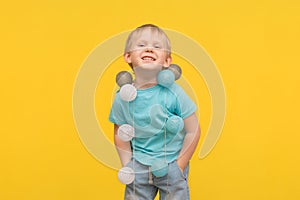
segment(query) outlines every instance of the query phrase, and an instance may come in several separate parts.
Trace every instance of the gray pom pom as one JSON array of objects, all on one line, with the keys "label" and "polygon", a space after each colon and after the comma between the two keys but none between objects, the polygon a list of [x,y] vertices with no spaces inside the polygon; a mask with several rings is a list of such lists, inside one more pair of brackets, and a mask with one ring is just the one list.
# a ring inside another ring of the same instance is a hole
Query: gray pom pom
[{"label": "gray pom pom", "polygon": [[121,87],[126,84],[132,84],[133,80],[132,76],[129,72],[125,71],[122,71],[118,73],[116,77],[116,83]]},{"label": "gray pom pom", "polygon": [[176,64],[172,64],[167,68],[170,70],[174,73],[175,77],[175,80],[178,80],[181,76],[182,72],[181,67]]}]

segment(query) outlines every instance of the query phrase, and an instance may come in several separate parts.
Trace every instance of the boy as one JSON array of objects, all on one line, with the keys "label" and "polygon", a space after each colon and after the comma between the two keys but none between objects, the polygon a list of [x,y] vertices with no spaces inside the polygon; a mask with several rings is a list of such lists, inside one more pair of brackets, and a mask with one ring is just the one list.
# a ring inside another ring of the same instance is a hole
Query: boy
[{"label": "boy", "polygon": [[[125,199],[153,200],[159,190],[161,200],[169,199],[174,200],[186,200],[190,199],[187,179],[189,166],[189,162],[195,150],[199,140],[200,134],[200,128],[197,118],[195,114],[196,106],[180,87],[175,82],[168,88],[162,86],[157,83],[157,75],[163,69],[168,68],[172,61],[171,54],[171,48],[169,40],[165,33],[157,26],[150,24],[146,24],[134,30],[127,38],[124,56],[125,61],[130,65],[134,72],[135,78],[133,85],[137,90],[137,98],[131,102],[122,101],[118,92],[112,107],[109,120],[114,124],[114,140],[122,165],[130,167],[135,171],[135,180],[130,184],[126,185],[125,195]],[[134,127],[135,137],[129,142],[122,141],[117,135],[119,127],[124,124],[129,124]],[[182,118],[184,123],[184,127],[181,131],[173,132],[166,129],[166,121],[173,116],[178,116]],[[159,171],[165,167],[166,173]],[[158,169],[158,172],[153,169]]]}]

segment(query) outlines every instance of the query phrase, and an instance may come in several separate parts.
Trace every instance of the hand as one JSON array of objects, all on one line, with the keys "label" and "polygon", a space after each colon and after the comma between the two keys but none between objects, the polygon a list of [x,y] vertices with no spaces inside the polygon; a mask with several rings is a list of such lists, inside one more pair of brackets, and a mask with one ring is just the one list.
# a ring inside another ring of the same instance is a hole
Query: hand
[{"label": "hand", "polygon": [[179,163],[181,162],[176,161],[179,168],[182,173],[183,173],[183,172],[185,168],[185,166],[183,166]]}]

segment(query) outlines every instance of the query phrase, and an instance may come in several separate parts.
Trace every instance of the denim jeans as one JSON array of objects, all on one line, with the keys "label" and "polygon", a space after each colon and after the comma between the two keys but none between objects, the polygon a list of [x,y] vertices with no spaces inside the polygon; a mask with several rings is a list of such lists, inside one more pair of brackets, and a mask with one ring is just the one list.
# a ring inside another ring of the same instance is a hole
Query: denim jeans
[{"label": "denim jeans", "polygon": [[126,185],[125,195],[124,200],[154,200],[159,190],[160,200],[188,200],[190,199],[188,183],[187,179],[189,170],[189,165],[185,168],[183,172],[180,169],[176,161],[168,164],[168,172],[165,176],[161,177],[157,177],[152,174],[150,167],[142,164],[135,160],[131,160],[126,166],[131,167],[135,172],[135,179],[133,183]]}]

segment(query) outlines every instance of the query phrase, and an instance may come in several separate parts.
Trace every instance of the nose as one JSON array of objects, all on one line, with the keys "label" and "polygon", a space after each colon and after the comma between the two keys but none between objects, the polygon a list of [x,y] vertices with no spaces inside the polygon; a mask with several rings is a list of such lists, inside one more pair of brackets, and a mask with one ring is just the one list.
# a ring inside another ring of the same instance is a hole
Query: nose
[{"label": "nose", "polygon": [[147,47],[145,50],[145,52],[153,52],[153,49],[151,47]]}]

